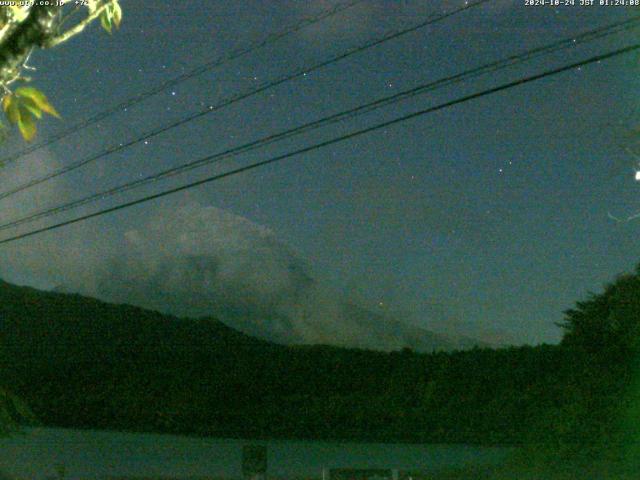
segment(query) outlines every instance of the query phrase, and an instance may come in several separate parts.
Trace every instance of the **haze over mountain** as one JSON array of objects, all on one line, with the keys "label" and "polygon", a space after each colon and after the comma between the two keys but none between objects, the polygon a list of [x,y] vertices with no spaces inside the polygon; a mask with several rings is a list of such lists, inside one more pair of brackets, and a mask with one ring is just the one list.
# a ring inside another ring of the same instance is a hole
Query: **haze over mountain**
[{"label": "haze over mountain", "polygon": [[230,326],[248,334],[281,343],[322,344],[389,350],[407,347],[422,351],[467,347],[479,342],[469,339],[438,334],[404,322],[387,312],[374,311],[346,298],[335,289],[318,279],[307,262],[277,238],[273,232],[244,218],[213,207],[190,204],[173,211],[150,217],[146,224],[126,232],[124,238],[125,246],[118,253],[77,276],[70,276],[58,290],[79,293],[111,302],[130,304],[182,317],[214,316]]}]

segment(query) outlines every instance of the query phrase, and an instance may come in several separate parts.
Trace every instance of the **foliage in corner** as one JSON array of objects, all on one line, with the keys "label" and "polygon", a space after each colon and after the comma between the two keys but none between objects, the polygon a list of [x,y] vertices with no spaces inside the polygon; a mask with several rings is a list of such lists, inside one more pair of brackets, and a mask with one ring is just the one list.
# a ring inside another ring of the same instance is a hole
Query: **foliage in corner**
[{"label": "foliage in corner", "polygon": [[593,352],[607,352],[611,356],[611,350],[616,350],[626,355],[634,357],[636,353],[640,353],[640,265],[638,265],[635,272],[618,276],[615,281],[605,286],[603,292],[598,294],[592,294],[585,300],[576,303],[576,307],[565,312],[565,322],[559,325],[566,331],[562,341],[564,345],[578,346]]},{"label": "foliage in corner", "polygon": [[115,0],[107,5],[100,16],[100,21],[103,28],[111,35],[113,26],[119,28],[121,22],[122,16],[122,10],[117,0]]},{"label": "foliage in corner", "polygon": [[[20,5],[0,6],[0,86],[5,92],[2,98],[2,106],[9,123],[16,126],[26,141],[30,141],[35,137],[37,121],[46,113],[59,118],[58,114],[44,94],[36,88],[27,85],[13,90],[13,83],[30,82],[30,78],[23,75],[23,70],[36,70],[26,64],[35,49],[48,49],[65,42],[79,34],[90,24],[98,19],[104,30],[111,34],[114,27],[119,29],[122,19],[122,9],[118,0],[86,0],[82,2],[45,2],[41,4],[33,2],[20,2]],[[0,122],[0,141],[7,136],[8,128]]]},{"label": "foliage in corner", "polygon": [[10,123],[16,125],[26,141],[31,141],[37,132],[36,121],[41,118],[44,112],[60,119],[59,114],[49,102],[46,96],[39,90],[34,87],[19,87],[15,92],[6,94],[2,100],[2,107]]}]

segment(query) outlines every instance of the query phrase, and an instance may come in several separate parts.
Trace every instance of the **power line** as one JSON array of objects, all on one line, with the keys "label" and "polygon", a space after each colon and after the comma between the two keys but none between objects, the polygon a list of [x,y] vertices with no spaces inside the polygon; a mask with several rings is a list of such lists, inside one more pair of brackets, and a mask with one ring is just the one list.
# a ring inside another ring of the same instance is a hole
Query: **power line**
[{"label": "power line", "polygon": [[[37,179],[20,189],[27,188],[81,167],[87,164],[136,144],[230,105],[259,94],[284,83],[298,78],[364,51],[446,19],[464,11],[481,5],[493,0],[478,0],[464,6],[439,15],[433,15],[424,21],[410,27],[389,33],[380,38],[374,39],[308,67],[302,68],[256,87],[221,100],[217,103],[169,124],[159,127],[141,135],[127,142],[112,146],[86,159],[67,166],[46,176],[45,180]],[[5,165],[56,141],[56,136],[52,141],[28,148],[12,156],[0,161],[0,166]],[[101,120],[120,110],[120,105],[114,109],[110,109],[93,117],[102,115]],[[66,131],[60,138],[79,130],[84,128],[84,121],[79,128],[73,127]],[[2,199],[16,192],[3,194]]]},{"label": "power line", "polygon": [[354,0],[336,5],[314,16],[305,18],[294,25],[281,31],[269,35],[262,40],[241,48],[234,50],[227,54],[202,64],[180,75],[161,83],[150,89],[129,98],[118,104],[96,114],[83,121],[79,122],[39,143],[26,148],[10,156],[0,159],[0,166],[3,166],[20,158],[56,142],[125,109],[133,106],[161,92],[213,69],[263,48],[305,28],[320,22],[343,11],[362,3],[365,0]]},{"label": "power line", "polygon": [[150,195],[68,220],[0,240],[0,245],[32,236],[127,208],[228,177],[305,153],[320,149],[341,142],[415,118],[475,99],[503,91],[518,86],[597,62],[635,51],[640,49],[640,44],[635,44],[603,54],[594,56],[582,61],[529,76],[488,89],[458,98],[453,100],[365,128],[358,130],[284,154],[218,174],[174,188]]},{"label": "power line", "polygon": [[[319,121],[309,123],[280,135],[275,138],[271,136],[259,141],[271,143],[297,134],[342,120],[354,117],[395,102],[400,101],[407,97],[427,92],[504,68],[544,55],[638,27],[640,23],[640,15],[627,20],[584,32],[556,42],[521,53],[448,77],[393,95],[384,98],[360,107],[336,114]],[[0,200],[82,167],[92,162],[156,135],[160,133],[148,134],[126,143],[81,160],[0,193]],[[179,126],[194,119],[193,115],[179,121]],[[174,123],[161,128],[161,133],[176,127]],[[202,115],[197,113],[195,119]],[[207,109],[206,114],[213,110]],[[225,154],[232,153],[228,150]]]},{"label": "power line", "polygon": [[601,37],[607,34],[619,32],[623,28],[627,29],[637,27],[640,22],[640,16],[633,19],[592,30],[540,47],[501,59],[479,67],[425,84],[325,117],[276,134],[272,134],[201,159],[183,164],[82,198],[37,212],[28,215],[0,225],[0,230],[3,230],[76,208],[162,179],[171,177],[214,162],[263,147],[281,140],[364,114],[379,108],[446,86],[461,82],[479,75],[512,66],[518,63]]}]

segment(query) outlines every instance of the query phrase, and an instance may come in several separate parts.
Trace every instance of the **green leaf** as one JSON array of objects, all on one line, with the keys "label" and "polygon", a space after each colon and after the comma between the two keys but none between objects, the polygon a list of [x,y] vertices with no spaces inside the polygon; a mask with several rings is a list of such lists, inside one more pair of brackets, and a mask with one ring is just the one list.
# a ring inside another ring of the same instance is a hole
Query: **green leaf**
[{"label": "green leaf", "polygon": [[[21,87],[15,90],[15,95],[20,97],[29,101],[28,103],[35,105],[38,109],[58,118],[60,118],[60,116],[53,106],[50,103],[44,93],[34,87]],[[35,115],[39,117],[40,119],[40,115]]]},{"label": "green leaf", "polygon": [[30,141],[34,138],[37,130],[36,125],[37,120],[41,118],[44,112],[59,118],[59,114],[41,91],[33,87],[20,87],[13,93],[6,94],[2,100],[2,106],[9,121],[17,126],[25,140]]},{"label": "green leaf", "polygon": [[109,11],[109,7],[107,7],[100,15],[100,21],[103,28],[105,30],[110,34],[112,33],[112,22],[111,15]]},{"label": "green leaf", "polygon": [[114,0],[112,5],[113,5],[112,17],[113,23],[116,27],[117,28],[119,28],[121,23],[122,17],[122,10],[117,0]]},{"label": "green leaf", "polygon": [[122,10],[118,0],[112,0],[104,9],[100,16],[100,21],[102,26],[108,33],[112,33],[113,26],[119,28],[122,18]]},{"label": "green leaf", "polygon": [[36,118],[32,115],[28,114],[23,116],[22,116],[18,122],[18,127],[23,137],[27,141],[31,141],[34,137],[36,133]]},{"label": "green leaf", "polygon": [[[20,108],[25,109],[27,114],[31,114],[39,120],[42,116],[42,111],[35,103],[32,99],[28,98],[24,98],[20,104]],[[25,116],[22,113],[21,116]]]},{"label": "green leaf", "polygon": [[10,122],[15,124],[19,121],[20,117],[18,102],[13,94],[6,94],[3,98],[2,104],[6,115]]}]

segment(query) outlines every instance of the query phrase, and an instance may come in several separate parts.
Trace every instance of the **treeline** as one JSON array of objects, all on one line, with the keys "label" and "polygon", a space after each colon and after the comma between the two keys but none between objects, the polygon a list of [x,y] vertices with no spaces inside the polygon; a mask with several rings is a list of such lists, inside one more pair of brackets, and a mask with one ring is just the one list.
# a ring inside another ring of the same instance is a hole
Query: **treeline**
[{"label": "treeline", "polygon": [[[581,312],[587,303],[567,315],[567,335],[563,345],[493,349],[475,349],[461,352],[420,354],[408,350],[390,353],[327,347],[286,347],[251,338],[229,328],[214,319],[180,319],[125,305],[112,305],[81,296],[47,292],[0,283],[0,377],[4,386],[24,400],[42,425],[75,428],[113,429],[233,437],[263,437],[500,444],[540,442],[574,445],[613,438],[633,380],[633,343],[620,347],[608,336],[608,343],[583,341]],[[627,313],[630,301],[640,301],[640,287],[622,300]]]}]

